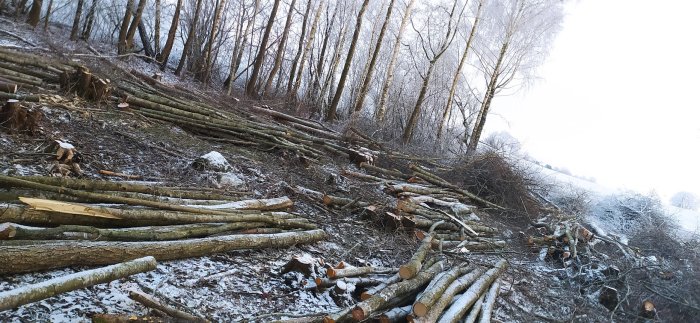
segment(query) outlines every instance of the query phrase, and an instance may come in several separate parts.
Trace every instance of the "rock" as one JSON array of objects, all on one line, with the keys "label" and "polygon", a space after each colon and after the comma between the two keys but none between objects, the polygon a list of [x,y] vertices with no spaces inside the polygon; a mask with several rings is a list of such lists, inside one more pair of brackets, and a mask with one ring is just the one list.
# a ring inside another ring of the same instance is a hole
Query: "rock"
[{"label": "rock", "polygon": [[231,171],[232,167],[222,154],[216,151],[212,151],[204,155],[195,159],[191,165],[195,169],[199,171],[205,171],[226,172]]},{"label": "rock", "polygon": [[601,304],[611,311],[613,311],[616,307],[619,302],[618,293],[617,289],[607,286],[603,286],[600,292],[599,300],[600,304]]},{"label": "rock", "polygon": [[218,181],[218,185],[222,187],[239,187],[244,185],[245,181],[238,175],[234,173],[230,172],[226,173],[224,173],[219,175]]}]

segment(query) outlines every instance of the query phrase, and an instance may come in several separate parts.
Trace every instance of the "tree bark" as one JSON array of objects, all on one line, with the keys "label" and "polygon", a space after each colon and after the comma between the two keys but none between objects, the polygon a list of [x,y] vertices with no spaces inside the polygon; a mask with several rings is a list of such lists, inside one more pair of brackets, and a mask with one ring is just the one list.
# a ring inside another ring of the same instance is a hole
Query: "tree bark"
[{"label": "tree bark", "polygon": [[434,264],[429,268],[419,273],[413,278],[388,286],[376,295],[369,298],[357,304],[352,310],[352,315],[354,319],[360,321],[368,318],[378,311],[382,309],[384,305],[393,299],[413,293],[419,290],[424,286],[443,269],[443,262],[440,261]]},{"label": "tree bark", "polygon": [[126,53],[127,47],[127,35],[132,15],[132,9],[134,0],[128,0],[126,6],[124,16],[122,20],[118,38],[118,45],[117,43],[118,54],[122,54]]},{"label": "tree bark", "polygon": [[279,8],[280,0],[274,0],[273,6],[257,53],[254,62],[253,67],[253,71],[251,72],[251,76],[246,85],[246,92],[249,96],[254,97],[258,97],[257,88],[257,82],[261,72],[269,39],[272,28],[273,27],[278,8]]},{"label": "tree bark", "polygon": [[500,260],[495,266],[495,267],[489,270],[466,290],[443,314],[440,318],[439,323],[456,323],[463,317],[466,312],[486,290],[502,273],[506,269],[508,265],[506,260]]},{"label": "tree bark", "polygon": [[355,29],[348,53],[344,65],[337,88],[330,105],[327,110],[326,117],[326,121],[332,121],[337,119],[337,109],[339,105],[352,62],[361,29],[364,13],[370,0],[364,0],[361,6],[356,20]]},{"label": "tree bark", "polygon": [[202,64],[200,68],[196,74],[197,78],[202,82],[207,83],[210,78],[210,74],[212,66],[212,52],[214,43],[218,32],[219,26],[223,12],[223,9],[225,5],[225,0],[217,0],[216,3],[214,18],[212,24],[206,47],[203,53],[204,58],[201,58]]},{"label": "tree bark", "polygon": [[97,6],[99,0],[93,0],[87,15],[82,34],[82,39],[86,41],[90,39],[92,32],[93,24],[94,26],[95,17]]},{"label": "tree bark", "polygon": [[456,90],[458,82],[460,78],[462,69],[467,59],[470,47],[477,28],[480,17],[482,7],[483,3],[483,0],[480,0],[479,3],[476,14],[476,16],[466,43],[464,51],[461,57],[457,68],[454,75],[448,96],[446,105],[442,115],[441,121],[438,128],[437,133],[437,139],[440,139],[442,135],[443,129],[447,121],[450,112],[452,108],[452,104]]},{"label": "tree bark", "polygon": [[467,316],[464,320],[463,323],[475,323],[481,311],[481,309],[484,299],[485,295],[482,295],[472,306],[472,308]]},{"label": "tree bark", "polygon": [[406,321],[406,317],[411,314],[411,304],[403,307],[398,307],[388,311],[379,316],[379,323],[397,323]]},{"label": "tree bark", "polygon": [[[489,290],[486,294],[482,304],[480,320],[478,321],[481,323],[490,323],[493,309],[497,297],[499,293],[500,288],[500,284],[498,281],[494,281]],[[474,311],[475,303],[472,307]]]},{"label": "tree bark", "polygon": [[424,316],[415,318],[414,322],[419,323],[427,323],[436,322],[438,318],[456,295],[468,287],[480,277],[484,274],[484,269],[478,268],[455,280],[444,290],[437,301],[432,304]]},{"label": "tree bark", "polygon": [[390,20],[395,0],[390,0],[384,21],[381,28],[376,44],[373,51],[363,83],[359,92],[357,101],[353,111],[358,112],[362,110],[364,106],[364,102],[371,83],[374,70],[383,42],[383,39]]},{"label": "tree bark", "polygon": [[304,47],[304,43],[306,36],[308,19],[312,8],[314,0],[308,0],[302,22],[301,33],[298,44],[295,56],[293,60],[290,68],[289,77],[287,84],[287,90],[288,94],[292,90],[296,74],[297,69]]},{"label": "tree bark", "polygon": [[129,298],[134,300],[149,308],[155,309],[160,311],[172,317],[185,320],[189,322],[202,323],[209,322],[208,320],[192,315],[188,313],[171,307],[163,304],[150,296],[145,294],[141,292],[133,290],[129,292]]},{"label": "tree bark", "polygon": [[175,72],[176,75],[180,75],[184,66],[185,62],[193,44],[196,32],[197,25],[202,5],[202,0],[197,0],[196,5],[195,12],[192,18],[188,35],[182,50],[182,54]]},{"label": "tree bark", "polygon": [[[140,0],[138,4],[136,12],[130,25],[127,31],[126,38],[126,50],[131,50],[133,47],[133,42],[137,29],[140,25],[142,16],[147,0]],[[146,46],[147,42],[143,44]]]},{"label": "tree bark", "polygon": [[66,267],[71,266],[86,266],[110,264],[145,256],[152,256],[161,261],[197,257],[240,249],[273,248],[286,247],[298,244],[315,242],[327,238],[324,230],[318,230],[289,232],[274,234],[264,234],[236,235],[186,240],[159,242],[114,242],[80,241],[56,242],[39,244],[4,246],[0,258],[1,263],[13,264],[10,266],[1,266],[0,274],[4,275]]},{"label": "tree bark", "polygon": [[396,272],[396,268],[380,268],[369,266],[365,267],[349,267],[341,269],[329,268],[327,270],[327,276],[332,279],[337,279],[347,277],[351,277],[369,274],[384,274]]},{"label": "tree bark", "polygon": [[415,315],[419,317],[426,316],[431,306],[436,303],[443,294],[450,284],[460,277],[473,270],[473,268],[465,266],[459,266],[451,269],[436,278],[437,280],[424,290],[414,303],[412,308]]},{"label": "tree bark", "polygon": [[78,2],[74,18],[70,36],[70,40],[74,41],[78,39],[78,35],[80,28],[80,22],[82,17],[82,13],[84,2],[84,0],[78,0]]},{"label": "tree bark", "polygon": [[162,51],[156,59],[162,63],[160,67],[163,71],[166,69],[168,61],[172,48],[173,47],[177,29],[179,24],[179,19],[181,11],[183,0],[178,0],[175,9],[169,30],[166,42],[164,46]]},{"label": "tree bark", "polygon": [[289,9],[285,24],[280,42],[275,57],[274,63],[272,69],[271,69],[262,93],[263,96],[269,93],[271,89],[272,83],[274,78],[281,66],[283,58],[291,24],[296,2],[296,0],[292,0]]},{"label": "tree bark", "polygon": [[43,0],[33,0],[33,2],[27,18],[27,23],[33,27],[34,28],[37,26],[40,21],[41,15],[41,10],[43,2]]},{"label": "tree bark", "polygon": [[157,58],[160,54],[160,40],[161,18],[161,0],[155,0],[154,34],[154,52]]},{"label": "tree bark", "polygon": [[56,278],[39,283],[21,287],[10,291],[0,292],[0,311],[12,309],[22,305],[34,302],[73,290],[84,288],[98,284],[105,283],[139,273],[155,270],[157,265],[155,257],[145,256],[142,258],[134,259],[130,261],[101,268],[84,271]]},{"label": "tree bark", "polygon": [[377,109],[375,113],[375,117],[378,122],[383,122],[387,111],[386,104],[386,100],[388,96],[388,93],[393,81],[396,63],[400,49],[400,43],[407,24],[410,17],[412,8],[416,0],[410,0],[406,8],[403,16],[401,22],[396,39],[395,39],[390,60],[387,68],[386,77],[380,93],[380,98]]},{"label": "tree bark", "polygon": [[[44,19],[44,31],[46,31],[48,30],[48,26],[49,24],[52,11],[53,4],[53,0],[49,0],[48,6],[47,8],[46,15]],[[2,7],[0,4],[0,9],[1,11]]]}]

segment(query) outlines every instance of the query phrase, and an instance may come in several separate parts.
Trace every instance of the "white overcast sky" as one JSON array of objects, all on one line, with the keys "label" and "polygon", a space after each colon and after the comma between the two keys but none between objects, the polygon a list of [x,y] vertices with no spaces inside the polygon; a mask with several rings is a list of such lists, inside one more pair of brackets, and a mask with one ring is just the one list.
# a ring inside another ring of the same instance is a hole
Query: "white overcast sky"
[{"label": "white overcast sky", "polygon": [[685,190],[700,195],[700,46],[700,1],[680,0],[653,1],[649,0],[581,0],[569,2],[563,28],[554,43],[548,60],[538,71],[539,79],[516,95],[496,97],[486,131],[506,130],[521,141],[525,150],[538,160],[571,170],[574,174],[595,177],[600,184],[647,193],[653,189],[666,201],[674,192]]}]

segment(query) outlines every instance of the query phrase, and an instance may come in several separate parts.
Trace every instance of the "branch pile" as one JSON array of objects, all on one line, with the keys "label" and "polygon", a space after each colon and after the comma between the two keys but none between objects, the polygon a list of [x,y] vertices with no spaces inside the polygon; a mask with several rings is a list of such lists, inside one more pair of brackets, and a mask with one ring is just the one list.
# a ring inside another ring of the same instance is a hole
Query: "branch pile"
[{"label": "branch pile", "polygon": [[[168,260],[202,256],[237,249],[281,247],[318,241],[325,238],[325,233],[299,214],[288,212],[293,203],[288,197],[242,201],[212,200],[203,193],[149,185],[46,177],[13,177],[0,175],[0,187],[22,192],[23,196],[0,208],[0,262],[14,264],[0,268],[0,274],[22,273],[71,266],[113,264],[140,257],[152,256],[159,260]],[[117,204],[111,207],[83,203],[104,203]]]}]

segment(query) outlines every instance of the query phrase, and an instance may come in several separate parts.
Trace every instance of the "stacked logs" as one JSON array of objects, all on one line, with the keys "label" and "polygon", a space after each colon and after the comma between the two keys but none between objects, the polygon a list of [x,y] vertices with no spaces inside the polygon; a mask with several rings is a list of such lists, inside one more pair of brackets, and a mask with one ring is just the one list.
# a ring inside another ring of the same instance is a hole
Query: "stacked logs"
[{"label": "stacked logs", "polygon": [[[500,260],[491,269],[461,263],[448,266],[447,261],[434,257],[428,257],[428,251],[435,235],[433,231],[422,242],[413,257],[398,269],[367,267],[352,267],[342,262],[335,266],[326,265],[324,262],[309,256],[295,257],[283,268],[282,273],[293,271],[302,273],[306,276],[317,276],[306,288],[320,290],[329,289],[331,296],[335,299],[342,295],[352,295],[354,304],[346,305],[342,310],[328,315],[310,318],[304,322],[335,322],[364,321],[370,319],[381,322],[461,322],[465,315],[467,322],[473,322],[481,316],[481,322],[489,322],[500,286],[497,280],[507,267],[506,260]],[[326,270],[324,275],[317,268],[325,266]]]},{"label": "stacked logs", "polygon": [[[234,201],[230,197],[210,195],[206,192],[186,191],[152,185],[49,177],[13,177],[0,175],[0,188],[10,189],[11,193],[4,196],[7,203],[0,208],[0,262],[14,264],[0,267],[1,275],[37,271],[72,266],[113,264],[140,257],[152,256],[159,260],[181,259],[240,249],[279,247],[315,242],[325,238],[325,233],[299,214],[288,212],[293,203],[288,197],[265,199]],[[109,207],[93,203],[110,203]]]}]

